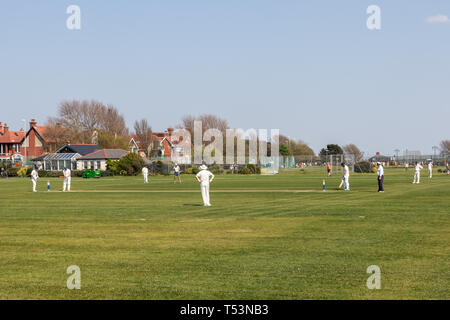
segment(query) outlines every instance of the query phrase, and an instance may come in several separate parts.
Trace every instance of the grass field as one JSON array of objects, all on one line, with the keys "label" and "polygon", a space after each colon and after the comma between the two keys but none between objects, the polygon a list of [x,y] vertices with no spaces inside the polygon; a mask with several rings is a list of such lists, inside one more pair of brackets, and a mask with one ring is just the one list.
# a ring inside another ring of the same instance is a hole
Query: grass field
[{"label": "grass field", "polygon": [[[436,173],[431,181],[423,172],[421,185],[412,185],[412,174],[399,169],[386,169],[385,194],[377,193],[376,176],[372,174],[353,174],[350,178],[351,192],[337,191],[340,175],[327,178],[327,192],[321,192],[324,171],[314,168],[302,173],[298,170],[289,170],[275,176],[245,176],[229,175],[217,176],[211,187],[212,207],[202,207],[199,187],[193,176],[184,175],[182,185],[173,185],[172,177],[151,177],[149,185],[144,185],[141,177],[116,177],[87,180],[73,177],[71,193],[61,193],[62,179],[49,179],[53,192],[46,192],[46,178],[39,180],[38,193],[32,193],[29,179],[13,178],[0,180],[0,299],[450,299],[450,176]],[[66,269],[70,264],[81,267],[81,290],[68,290]],[[368,265],[378,265],[381,269],[381,290],[369,290],[366,286]]]}]

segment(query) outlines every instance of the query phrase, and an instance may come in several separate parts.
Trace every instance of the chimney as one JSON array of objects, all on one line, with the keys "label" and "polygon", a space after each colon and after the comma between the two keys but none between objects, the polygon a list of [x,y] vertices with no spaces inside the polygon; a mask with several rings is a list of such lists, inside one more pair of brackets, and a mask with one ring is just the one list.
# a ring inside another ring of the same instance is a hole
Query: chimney
[{"label": "chimney", "polygon": [[7,133],[9,129],[9,128],[5,122],[3,129],[3,133]]},{"label": "chimney", "polygon": [[35,119],[31,119],[30,124],[30,130],[33,126],[34,128],[37,124],[36,120]]}]

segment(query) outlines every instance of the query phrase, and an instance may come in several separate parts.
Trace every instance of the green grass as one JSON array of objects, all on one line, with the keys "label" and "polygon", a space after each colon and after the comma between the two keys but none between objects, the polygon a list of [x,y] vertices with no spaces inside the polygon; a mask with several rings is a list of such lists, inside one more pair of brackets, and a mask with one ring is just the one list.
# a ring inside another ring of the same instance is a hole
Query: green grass
[{"label": "green grass", "polygon": [[[431,181],[424,172],[421,185],[412,185],[412,170],[407,174],[402,170],[386,169],[385,194],[377,193],[376,177],[372,174],[353,174],[350,179],[352,192],[336,191],[340,178],[337,174],[327,179],[327,192],[321,192],[324,169],[308,168],[304,171],[287,170],[276,176],[247,176],[229,175],[217,176],[211,188],[212,207],[203,207],[198,185],[192,176],[183,175],[183,185],[173,185],[171,177],[151,177],[149,185],[143,185],[141,177],[115,177],[92,180],[72,179],[73,193],[46,192],[46,178],[40,180],[37,193],[31,193],[31,183],[28,179],[14,178],[0,181],[0,299],[448,299],[450,295],[449,265],[450,257],[450,176],[436,173]],[[66,267],[77,264],[81,269],[81,290],[67,290],[66,285]],[[370,290],[366,288],[367,267],[374,264],[381,268],[381,290]],[[62,179],[49,179],[53,192],[62,187]],[[318,192],[285,192],[288,190],[313,190]],[[145,192],[154,190],[170,192]],[[115,192],[94,192],[98,190]]]}]

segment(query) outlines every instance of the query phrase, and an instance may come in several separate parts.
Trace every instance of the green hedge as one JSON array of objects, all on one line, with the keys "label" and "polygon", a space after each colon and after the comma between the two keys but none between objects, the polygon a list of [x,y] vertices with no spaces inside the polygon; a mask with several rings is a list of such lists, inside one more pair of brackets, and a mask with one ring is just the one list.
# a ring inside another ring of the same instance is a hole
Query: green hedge
[{"label": "green hedge", "polygon": [[354,164],[354,172],[359,173],[373,173],[373,166],[371,162],[366,161],[362,161]]}]

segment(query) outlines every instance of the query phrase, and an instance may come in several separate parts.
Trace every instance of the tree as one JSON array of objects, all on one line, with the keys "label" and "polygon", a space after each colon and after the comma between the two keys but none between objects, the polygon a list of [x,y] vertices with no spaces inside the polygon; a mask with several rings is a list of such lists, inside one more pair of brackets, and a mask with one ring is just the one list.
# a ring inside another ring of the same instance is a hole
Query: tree
[{"label": "tree", "polygon": [[127,137],[119,135],[109,133],[109,132],[100,130],[102,131],[98,131],[98,143],[97,143],[100,148],[109,149],[119,149],[126,150],[128,149],[129,141]]},{"label": "tree", "polygon": [[280,144],[280,155],[284,156],[288,156],[292,153],[291,152],[288,145],[286,144]]},{"label": "tree", "polygon": [[440,144],[441,151],[443,154],[447,154],[448,155],[450,151],[450,140],[442,140]]},{"label": "tree", "polygon": [[326,149],[324,148],[322,148],[319,154],[321,156],[330,155],[343,154],[344,152],[340,146],[336,144],[327,144]]},{"label": "tree", "polygon": [[152,141],[152,130],[148,123],[146,119],[141,119],[140,121],[136,120],[134,124],[135,135],[136,135],[138,141],[136,141],[139,145],[141,149],[143,149],[146,155],[149,156],[149,146],[151,145]]},{"label": "tree", "polygon": [[101,130],[116,135],[124,136],[128,134],[128,130],[126,126],[124,117],[120,115],[118,111],[114,106],[110,105],[107,106],[102,103],[95,100],[88,101],[86,100],[81,101],[75,100],[70,101],[62,101],[58,108],[57,116],[54,120],[59,123],[61,123],[61,126],[72,131],[76,135],[82,133],[86,133],[82,138],[83,140],[90,139],[94,130]]},{"label": "tree", "polygon": [[336,144],[327,144],[326,150],[325,148],[322,148],[320,152],[319,151],[319,156],[320,156],[322,161],[327,161],[327,156],[330,155],[340,155],[344,153],[344,152],[340,146]]},{"label": "tree", "polygon": [[363,154],[358,147],[354,144],[348,144],[344,146],[343,149],[346,154],[353,155],[354,157],[354,161],[357,162],[361,161],[363,157]]},{"label": "tree", "polygon": [[53,119],[49,119],[46,124],[46,129],[43,134],[44,142],[45,140],[43,147],[46,152],[54,152],[59,148],[67,143],[71,139],[72,135],[71,131],[69,129],[62,127],[60,123],[56,123]]},{"label": "tree", "polygon": [[[95,100],[88,101],[71,100],[73,101],[63,101],[59,104],[56,117],[50,117],[47,122],[49,129],[49,140],[52,141],[52,136],[56,138],[59,134],[56,144],[60,144],[60,140],[64,138],[64,144],[68,141],[73,144],[76,143],[83,144],[92,143],[93,134],[97,131],[103,135],[103,145],[114,145],[123,146],[122,142],[118,143],[110,140],[117,140],[117,137],[127,138],[128,130],[126,126],[124,117],[120,115],[117,109],[111,105],[106,106],[102,103]],[[59,128],[56,128],[56,124],[59,124]]]},{"label": "tree", "polygon": [[291,147],[293,155],[298,155],[315,156],[315,154],[313,150],[303,141],[301,140],[297,140],[299,141],[291,141]]},{"label": "tree", "polygon": [[185,129],[190,132],[193,142],[194,138],[194,121],[202,121],[202,135],[209,129],[217,129],[225,135],[226,131],[229,127],[227,120],[221,118],[217,116],[210,114],[203,114],[197,117],[190,115],[183,116],[181,120],[183,122],[179,125],[177,127]]}]

